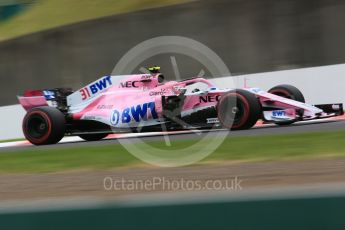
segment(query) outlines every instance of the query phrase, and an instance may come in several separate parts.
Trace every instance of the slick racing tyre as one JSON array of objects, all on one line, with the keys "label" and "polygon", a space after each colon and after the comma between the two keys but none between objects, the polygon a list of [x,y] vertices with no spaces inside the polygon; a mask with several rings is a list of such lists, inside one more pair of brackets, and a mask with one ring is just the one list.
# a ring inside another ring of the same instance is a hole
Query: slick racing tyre
[{"label": "slick racing tyre", "polygon": [[66,123],[64,114],[62,112],[55,108],[47,106],[40,107],[34,108],[28,111],[23,120],[22,126],[24,135],[26,139],[30,142],[35,145],[42,145],[55,144],[59,142],[64,136],[65,132],[65,125]]},{"label": "slick racing tyre", "polygon": [[240,89],[238,89],[226,93],[222,96],[217,106],[217,110],[218,118],[222,126],[229,129],[236,130],[248,129],[254,126],[262,114],[261,106],[258,100],[255,95],[248,91]]},{"label": "slick racing tyre", "polygon": [[[305,99],[304,96],[301,91],[297,88],[291,85],[287,85],[285,84],[283,85],[279,85],[274,87],[268,91],[269,93],[286,98],[305,103]],[[296,121],[283,121],[281,122],[277,122],[274,124],[281,125],[289,125],[295,122]]]},{"label": "slick racing tyre", "polygon": [[83,134],[79,135],[79,137],[86,141],[97,141],[102,139],[106,137],[107,136],[109,135],[104,133],[100,133],[98,134]]},{"label": "slick racing tyre", "polygon": [[275,95],[290,99],[304,103],[305,103],[305,99],[301,91],[297,88],[291,85],[278,85],[269,90],[268,92]]}]

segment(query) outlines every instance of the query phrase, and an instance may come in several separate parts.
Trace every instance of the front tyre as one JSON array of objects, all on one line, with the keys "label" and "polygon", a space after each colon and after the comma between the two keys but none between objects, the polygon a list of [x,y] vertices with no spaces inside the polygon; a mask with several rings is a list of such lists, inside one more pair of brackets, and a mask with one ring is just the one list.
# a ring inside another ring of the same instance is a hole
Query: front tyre
[{"label": "front tyre", "polygon": [[240,89],[238,89],[226,93],[222,96],[217,106],[217,110],[218,118],[222,126],[229,129],[236,130],[248,129],[254,126],[262,114],[261,106],[258,100],[255,95],[248,91]]},{"label": "front tyre", "polygon": [[268,91],[269,93],[286,98],[305,103],[305,99],[304,96],[301,91],[297,88],[291,85],[283,84],[284,85],[279,85],[272,88]]},{"label": "front tyre", "polygon": [[[291,99],[300,102],[305,103],[305,99],[303,93],[297,88],[291,85],[283,84],[284,85],[279,85],[274,87],[268,91],[270,93],[279,96],[289,99]],[[286,126],[295,123],[295,121],[293,120],[291,121],[287,121],[275,122],[275,124],[282,126]]]},{"label": "front tyre", "polygon": [[35,145],[44,145],[55,144],[59,142],[63,138],[65,134],[65,129],[66,123],[64,114],[62,112],[55,108],[47,106],[37,107],[32,109],[28,111],[23,120],[22,126],[24,135],[27,140],[31,143]]},{"label": "front tyre", "polygon": [[100,133],[98,134],[80,134],[79,137],[86,141],[97,141],[102,139],[108,136],[108,134],[104,133]]}]

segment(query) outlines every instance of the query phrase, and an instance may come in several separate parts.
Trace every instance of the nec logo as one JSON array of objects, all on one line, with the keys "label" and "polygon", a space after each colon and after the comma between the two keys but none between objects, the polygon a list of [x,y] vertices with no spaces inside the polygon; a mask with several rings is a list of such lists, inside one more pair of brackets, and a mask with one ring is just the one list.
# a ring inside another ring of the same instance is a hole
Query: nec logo
[{"label": "nec logo", "polygon": [[275,117],[284,117],[286,115],[285,111],[272,111],[272,116]]},{"label": "nec logo", "polygon": [[214,96],[200,96],[199,99],[199,103],[208,103],[217,102],[219,101],[221,96],[220,95],[216,95]]},{"label": "nec logo", "polygon": [[124,82],[121,82],[120,85],[121,88],[139,88],[139,83],[141,82],[137,81],[128,81]]},{"label": "nec logo", "polygon": [[79,91],[81,94],[82,100],[85,100],[109,87],[111,84],[112,86],[111,76],[107,76],[96,82],[88,86],[83,88]]},{"label": "nec logo", "polygon": [[157,119],[158,117],[155,107],[155,103],[153,102],[148,102],[150,103],[146,103],[126,108],[121,112],[117,111],[119,110],[114,110],[111,115],[110,120],[111,125],[115,126],[120,122],[126,124],[126,123],[130,123],[134,120],[135,122],[139,122],[143,120],[146,121],[148,118],[148,111],[150,111],[152,120],[153,119]]}]

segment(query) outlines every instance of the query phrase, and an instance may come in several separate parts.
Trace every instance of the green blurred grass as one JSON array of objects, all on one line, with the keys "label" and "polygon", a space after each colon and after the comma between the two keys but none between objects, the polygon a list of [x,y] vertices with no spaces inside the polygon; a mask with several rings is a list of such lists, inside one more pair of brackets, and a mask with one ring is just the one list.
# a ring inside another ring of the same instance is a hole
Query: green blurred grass
[{"label": "green blurred grass", "polygon": [[14,139],[0,140],[0,143],[11,142],[22,141],[26,139],[20,138],[17,139]]},{"label": "green blurred grass", "polygon": [[38,0],[28,10],[10,20],[0,23],[0,40],[5,40],[19,36],[28,34],[64,25],[83,21],[111,15],[130,12],[144,9],[176,4],[190,1],[192,0]]},{"label": "green blurred grass", "polygon": [[[341,157],[345,156],[345,147],[344,143],[345,131],[340,132],[332,132],[266,136],[244,137],[235,137],[227,138],[219,148],[211,155],[198,164],[213,164],[217,162],[246,161],[288,160],[296,160],[318,158]],[[37,149],[15,152],[0,152],[0,173],[30,173],[53,172],[73,170],[105,170],[120,167],[127,167],[141,165],[146,165],[130,154],[120,145],[106,145],[108,146],[86,147],[51,149]],[[195,142],[190,140],[172,141],[175,150],[189,146]],[[163,149],[167,148],[163,142],[151,142],[150,145]],[[199,147],[202,148],[207,142],[202,142]]]}]

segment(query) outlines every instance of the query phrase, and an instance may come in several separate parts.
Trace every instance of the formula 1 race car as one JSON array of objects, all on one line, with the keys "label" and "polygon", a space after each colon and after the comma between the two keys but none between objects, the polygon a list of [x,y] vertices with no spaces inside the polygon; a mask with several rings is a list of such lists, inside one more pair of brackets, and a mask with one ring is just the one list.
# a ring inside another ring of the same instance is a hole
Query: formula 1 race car
[{"label": "formula 1 race car", "polygon": [[164,76],[155,69],[149,74],[141,74],[118,76],[106,76],[76,91],[65,88],[26,91],[23,96],[18,97],[20,103],[27,111],[22,127],[26,139],[33,144],[37,145],[56,144],[66,135],[79,136],[83,139],[89,141],[99,140],[114,132],[124,132],[133,131],[137,132],[211,128],[223,128],[235,130],[248,129],[254,126],[260,118],[265,122],[281,125],[288,125],[298,121],[317,119],[343,115],[343,104],[312,105],[306,104],[303,94],[296,88],[290,85],[278,85],[267,92],[257,88],[233,89],[219,89],[209,81],[203,78],[194,78],[185,80],[164,82]]}]

